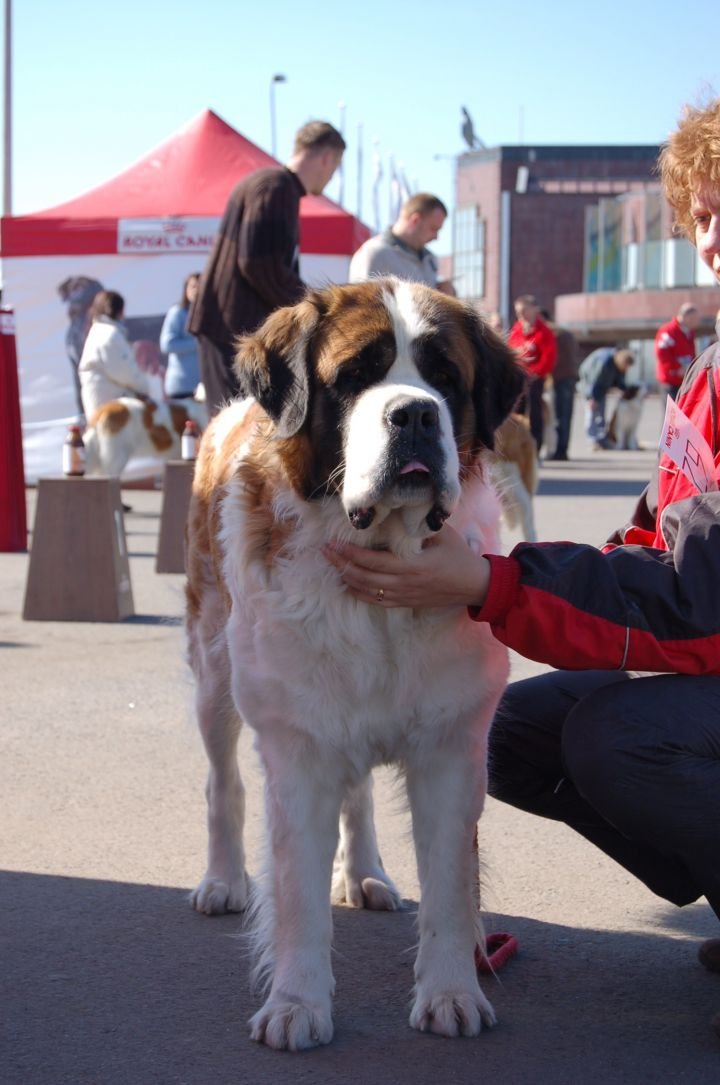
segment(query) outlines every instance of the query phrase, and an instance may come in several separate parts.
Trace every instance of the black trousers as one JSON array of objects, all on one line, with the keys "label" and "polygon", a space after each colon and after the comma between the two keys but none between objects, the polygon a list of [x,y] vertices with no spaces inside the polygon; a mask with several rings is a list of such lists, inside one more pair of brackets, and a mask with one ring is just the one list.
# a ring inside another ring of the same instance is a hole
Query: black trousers
[{"label": "black trousers", "polygon": [[704,896],[720,918],[720,676],[658,675],[634,678],[619,672],[578,672],[556,671],[510,685],[497,711],[490,738],[489,794],[525,811],[566,823],[645,883],[657,895],[681,906]]},{"label": "black trousers", "polygon": [[198,354],[202,381],[205,388],[207,405],[210,415],[214,416],[228,402],[239,394],[239,386],[233,369],[234,353],[220,347],[205,336],[198,335]]},{"label": "black trousers", "polygon": [[664,403],[665,396],[669,396],[674,401],[676,399],[680,389],[680,385],[672,385],[665,383],[661,383],[658,388],[658,391],[661,398],[661,403]]},{"label": "black trousers", "polygon": [[525,390],[522,396],[517,402],[514,409],[519,413],[528,415],[530,431],[535,441],[538,453],[542,448],[544,437],[543,402],[544,378],[537,378],[527,374],[526,377]]}]

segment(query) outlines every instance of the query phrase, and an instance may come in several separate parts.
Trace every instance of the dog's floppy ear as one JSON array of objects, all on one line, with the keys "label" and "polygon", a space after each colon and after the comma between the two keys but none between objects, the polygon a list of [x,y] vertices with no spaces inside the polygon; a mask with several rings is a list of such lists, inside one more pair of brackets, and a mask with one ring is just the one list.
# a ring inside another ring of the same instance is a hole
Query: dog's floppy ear
[{"label": "dog's floppy ear", "polygon": [[243,395],[253,396],[274,422],[278,436],[285,438],[295,435],[301,428],[308,414],[310,393],[309,360],[310,343],[320,320],[320,308],[310,300],[305,300],[294,306],[281,308],[272,313],[256,332],[238,338],[234,369]]},{"label": "dog's floppy ear", "polygon": [[525,374],[514,351],[483,321],[473,309],[467,307],[465,311],[467,323],[467,330],[476,352],[476,366],[473,396],[476,419],[476,437],[479,443],[486,448],[493,450],[495,431],[512,411],[525,386]]}]

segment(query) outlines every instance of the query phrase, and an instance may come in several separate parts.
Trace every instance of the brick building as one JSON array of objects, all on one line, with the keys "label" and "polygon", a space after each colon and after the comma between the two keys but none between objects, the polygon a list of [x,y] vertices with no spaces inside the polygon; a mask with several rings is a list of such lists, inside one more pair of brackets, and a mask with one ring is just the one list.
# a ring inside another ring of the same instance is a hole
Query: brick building
[{"label": "brick building", "polygon": [[453,278],[459,295],[470,300],[485,312],[498,311],[506,324],[512,318],[512,299],[522,293],[534,293],[542,306],[553,312],[557,296],[580,293],[584,290],[586,210],[601,199],[657,185],[654,169],[659,149],[656,145],[638,146],[502,146],[474,151],[458,156],[456,172],[456,202],[453,243]]},{"label": "brick building", "polygon": [[615,146],[502,146],[469,152],[457,157],[452,257],[441,270],[454,281],[459,296],[468,300],[486,314],[499,313],[506,328],[514,320],[513,301],[519,294],[533,293],[559,324],[573,332],[584,354],[599,345],[627,345],[636,353],[638,378],[652,385],[655,371],[653,341],[657,327],[675,315],[683,301],[695,304],[703,317],[697,340],[699,348],[713,335],[718,303],[717,285],[689,242],[673,234],[672,212],[662,193],[656,171],[657,145]]}]

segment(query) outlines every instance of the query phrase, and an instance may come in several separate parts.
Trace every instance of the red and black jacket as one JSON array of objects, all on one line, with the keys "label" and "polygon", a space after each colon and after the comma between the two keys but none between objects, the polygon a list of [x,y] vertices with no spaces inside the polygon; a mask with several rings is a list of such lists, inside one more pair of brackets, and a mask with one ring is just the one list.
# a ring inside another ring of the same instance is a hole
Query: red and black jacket
[{"label": "red and black jacket", "polygon": [[[508,557],[489,555],[491,574],[488,596],[482,608],[471,608],[471,618],[489,623],[496,638],[526,657],[564,669],[616,669],[697,674],[720,673],[720,491],[701,495],[665,454],[661,455],[656,475],[640,498],[630,523],[614,534],[603,549],[569,542],[518,545]],[[720,480],[720,343],[715,343],[696,359],[687,373],[677,402],[712,448],[717,476]]]}]

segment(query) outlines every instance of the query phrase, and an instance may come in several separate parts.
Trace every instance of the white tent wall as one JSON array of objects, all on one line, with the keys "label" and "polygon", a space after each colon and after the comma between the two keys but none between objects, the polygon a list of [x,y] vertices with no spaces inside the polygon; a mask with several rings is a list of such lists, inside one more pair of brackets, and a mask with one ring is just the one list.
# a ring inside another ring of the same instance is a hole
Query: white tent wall
[{"label": "white tent wall", "polygon": [[[127,318],[162,316],[179,298],[185,276],[194,271],[202,271],[208,254],[176,252],[159,255],[77,255],[14,257],[2,259],[3,302],[15,309],[25,471],[27,481],[34,484],[40,476],[57,475],[60,471],[63,441],[69,424],[77,419],[77,406],[71,366],[65,341],[68,325],[66,306],[58,292],[59,285],[69,277],[83,276],[100,281],[105,288],[116,290],[125,297]],[[301,275],[306,283],[315,286],[347,281],[350,257],[304,253],[301,257]],[[132,460],[122,477],[130,479],[161,473],[161,462]]]}]

